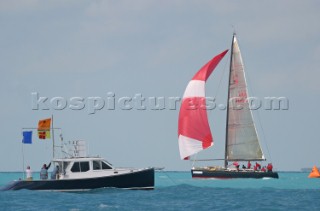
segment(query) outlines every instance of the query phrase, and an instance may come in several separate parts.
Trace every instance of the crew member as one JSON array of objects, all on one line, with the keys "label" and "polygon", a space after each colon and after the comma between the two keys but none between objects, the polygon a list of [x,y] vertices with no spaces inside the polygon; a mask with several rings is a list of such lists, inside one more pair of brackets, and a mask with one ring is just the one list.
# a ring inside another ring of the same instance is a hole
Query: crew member
[{"label": "crew member", "polygon": [[267,167],[267,171],[270,172],[272,172],[273,168],[273,167],[272,163],[268,163]]},{"label": "crew member", "polygon": [[48,169],[50,168],[51,164],[50,162],[48,166],[45,164],[44,163],[42,169],[41,167],[40,175],[40,179],[46,180],[47,178],[48,180]]}]

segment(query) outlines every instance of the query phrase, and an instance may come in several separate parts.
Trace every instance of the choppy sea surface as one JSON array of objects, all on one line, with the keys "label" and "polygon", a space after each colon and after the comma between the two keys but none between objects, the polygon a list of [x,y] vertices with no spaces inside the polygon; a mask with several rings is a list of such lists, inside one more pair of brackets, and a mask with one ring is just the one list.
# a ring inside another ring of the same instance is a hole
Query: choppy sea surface
[{"label": "choppy sea surface", "polygon": [[[200,210],[320,210],[320,179],[308,179],[308,173],[290,172],[279,173],[280,179],[241,179],[225,180],[203,179],[191,179],[191,172],[172,172],[160,171],[155,174],[156,185],[155,190],[148,191],[136,190],[106,189],[102,189],[79,193],[22,190],[18,191],[0,191],[0,210],[68,210],[72,211],[89,210]],[[12,180],[22,177],[22,173],[10,173],[2,172],[0,175],[0,187]]]}]

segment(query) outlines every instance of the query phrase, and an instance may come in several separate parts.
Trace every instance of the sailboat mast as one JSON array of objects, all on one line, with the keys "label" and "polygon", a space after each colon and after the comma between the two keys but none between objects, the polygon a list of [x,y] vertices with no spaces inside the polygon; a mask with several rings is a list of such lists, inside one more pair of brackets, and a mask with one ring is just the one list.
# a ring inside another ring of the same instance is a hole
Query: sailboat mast
[{"label": "sailboat mast", "polygon": [[227,158],[228,136],[229,113],[229,108],[230,90],[231,73],[232,67],[233,49],[234,40],[235,34],[236,36],[235,31],[233,34],[231,48],[230,65],[229,71],[228,84],[228,92],[227,105],[226,122],[226,131],[225,150],[224,167],[227,168],[228,164]]},{"label": "sailboat mast", "polygon": [[52,131],[52,136],[53,150],[53,160],[55,157],[55,149],[54,134],[53,119],[53,114],[51,118],[51,122],[52,124],[51,125],[52,129],[51,127]]}]

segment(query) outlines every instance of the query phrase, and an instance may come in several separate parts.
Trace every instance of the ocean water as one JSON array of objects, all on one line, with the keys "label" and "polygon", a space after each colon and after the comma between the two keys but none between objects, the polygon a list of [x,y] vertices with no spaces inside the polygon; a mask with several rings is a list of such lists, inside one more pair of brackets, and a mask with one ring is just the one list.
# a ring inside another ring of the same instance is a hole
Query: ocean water
[{"label": "ocean water", "polygon": [[[68,210],[72,211],[89,210],[198,210],[304,210],[320,210],[320,179],[307,179],[308,173],[287,172],[279,173],[280,179],[241,179],[225,180],[203,179],[192,179],[190,172],[169,172],[161,171],[156,173],[156,185],[155,190],[147,191],[112,189],[102,189],[85,192],[77,193],[19,190],[21,191],[0,191],[0,210]],[[23,176],[21,173],[0,173],[0,187],[12,180]]]}]

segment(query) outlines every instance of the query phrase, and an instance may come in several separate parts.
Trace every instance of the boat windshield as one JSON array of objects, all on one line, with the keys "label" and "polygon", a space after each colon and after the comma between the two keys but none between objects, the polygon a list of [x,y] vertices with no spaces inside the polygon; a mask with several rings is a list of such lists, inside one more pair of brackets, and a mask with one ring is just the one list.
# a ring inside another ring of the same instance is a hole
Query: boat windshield
[{"label": "boat windshield", "polygon": [[98,160],[93,160],[93,170],[99,170],[112,169],[111,164],[107,163],[109,162]]},{"label": "boat windshield", "polygon": [[102,169],[112,169],[112,167],[108,165],[105,161],[103,161],[101,162],[102,166]]}]

